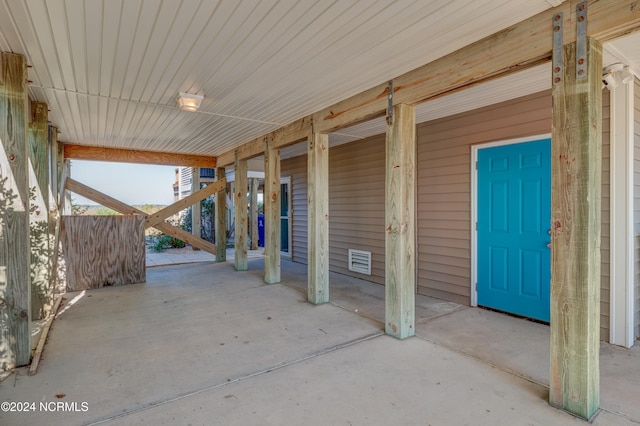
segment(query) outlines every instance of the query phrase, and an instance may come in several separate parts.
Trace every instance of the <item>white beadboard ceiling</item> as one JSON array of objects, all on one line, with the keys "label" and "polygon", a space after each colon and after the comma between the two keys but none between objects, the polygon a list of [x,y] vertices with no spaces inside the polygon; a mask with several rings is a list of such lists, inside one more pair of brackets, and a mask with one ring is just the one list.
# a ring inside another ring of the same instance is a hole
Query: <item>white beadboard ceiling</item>
[{"label": "white beadboard ceiling", "polygon": [[[209,155],[221,154],[267,132],[436,59],[557,4],[557,0],[331,0],[0,0],[0,50],[26,54],[29,65],[30,98],[49,104],[51,123],[61,131],[60,141],[99,146]],[[199,93],[205,96],[199,113],[180,112],[175,99],[179,92]],[[440,111],[455,111],[456,106],[436,101],[421,107],[421,114],[432,117]],[[356,139],[371,131],[355,127],[334,138]],[[627,45],[616,48],[632,59]],[[495,96],[474,94],[486,100]]]},{"label": "white beadboard ceiling", "polygon": [[633,33],[631,34],[614,40],[604,45],[603,62],[604,66],[616,63],[622,63],[632,68],[636,73],[636,75],[640,75],[640,33]]}]

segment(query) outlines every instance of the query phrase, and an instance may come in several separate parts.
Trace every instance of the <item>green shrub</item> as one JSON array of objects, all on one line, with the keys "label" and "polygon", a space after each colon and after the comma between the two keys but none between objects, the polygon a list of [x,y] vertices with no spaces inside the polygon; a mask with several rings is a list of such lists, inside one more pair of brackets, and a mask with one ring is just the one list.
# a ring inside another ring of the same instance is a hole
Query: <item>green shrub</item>
[{"label": "green shrub", "polygon": [[152,251],[160,252],[164,251],[170,248],[183,248],[186,244],[182,241],[176,238],[166,234],[161,234],[155,238],[153,242],[149,247]]},{"label": "green shrub", "polygon": [[175,248],[184,248],[186,245],[183,241],[174,237],[167,235],[163,235],[164,238],[165,236],[170,247]]}]

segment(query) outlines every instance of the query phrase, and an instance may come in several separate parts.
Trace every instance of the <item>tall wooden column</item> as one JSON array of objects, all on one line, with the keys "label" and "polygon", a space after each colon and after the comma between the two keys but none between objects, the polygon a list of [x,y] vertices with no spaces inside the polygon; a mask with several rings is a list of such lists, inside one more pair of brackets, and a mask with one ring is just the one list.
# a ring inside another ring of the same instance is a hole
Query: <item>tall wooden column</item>
[{"label": "tall wooden column", "polygon": [[[64,186],[64,182],[61,182],[61,202],[62,208],[61,210],[63,215],[69,215],[73,214],[72,204],[71,191],[67,190]],[[63,177],[71,178],[71,164],[69,159],[63,159]]]},{"label": "tall wooden column", "polygon": [[385,221],[385,326],[386,333],[401,339],[415,335],[415,299],[416,279],[415,270],[416,266],[415,249],[415,197],[416,118],[414,107],[401,104],[393,107],[393,120],[391,125],[387,125],[386,138]]},{"label": "tall wooden column", "polygon": [[247,160],[239,160],[236,153],[235,168],[235,233],[234,243],[235,247],[235,270],[242,271],[248,269],[247,245],[248,229],[248,203],[247,194],[248,184],[247,180],[248,168]]},{"label": "tall wooden column", "polygon": [[[216,262],[226,262],[227,227],[226,194],[226,190],[222,190],[216,194],[216,198],[215,231],[216,235],[215,239],[217,251],[216,252]],[[217,167],[215,175],[217,180],[224,179],[226,175],[225,167]]]},{"label": "tall wooden column", "polygon": [[[199,201],[192,206],[192,233],[196,238],[201,238],[201,202]],[[200,174],[200,168],[194,167],[192,170],[192,183],[191,192],[192,194],[200,190],[201,185]],[[193,250],[199,250],[199,249],[193,246]]]},{"label": "tall wooden column", "polygon": [[267,140],[264,158],[265,164],[264,199],[265,233],[264,254],[265,258],[264,265],[264,281],[269,284],[279,283],[281,279],[281,256],[280,252],[281,244],[281,222],[280,218],[281,214],[280,165],[280,150],[272,147],[273,143],[271,140]]},{"label": "tall wooden column", "polygon": [[32,200],[30,212],[31,264],[31,308],[32,320],[38,320],[47,316],[53,301],[53,289],[50,284],[50,273],[51,263],[49,232],[49,187],[48,108],[45,103],[31,102],[31,122],[29,126],[29,161],[30,165],[29,184]]},{"label": "tall wooden column", "polygon": [[31,341],[30,325],[31,313],[29,207],[27,104],[28,100],[26,83],[27,75],[25,58],[21,55],[1,52],[0,58],[0,260],[0,370],[9,370],[30,363]]},{"label": "tall wooden column", "polygon": [[250,209],[251,213],[250,218],[250,250],[258,250],[258,198],[259,180],[256,178],[251,178],[250,181],[250,192],[251,196],[250,201]]},{"label": "tall wooden column", "polygon": [[[60,142],[57,142],[56,147],[56,172],[57,176],[56,180],[57,184],[53,189],[55,196],[56,201],[58,208],[62,205],[63,195],[63,188],[64,182],[62,182],[63,178],[63,173],[65,168],[64,149],[64,144]],[[61,210],[58,215],[62,214]]]},{"label": "tall wooden column", "polygon": [[49,175],[50,179],[49,192],[49,227],[51,246],[50,245],[51,255],[50,284],[52,290],[52,294],[54,298],[61,279],[59,272],[59,243],[61,216],[59,201],[59,192],[61,173],[60,164],[58,160],[58,129],[53,126],[49,126],[49,148],[48,152],[49,158]]},{"label": "tall wooden column", "polygon": [[312,131],[308,138],[308,157],[307,161],[308,177],[308,301],[314,304],[328,303],[329,299],[329,143],[327,134],[316,133]]},{"label": "tall wooden column", "polygon": [[552,190],[551,311],[550,319],[551,341],[550,404],[586,419],[590,418],[599,408],[599,364],[600,266],[601,192],[601,151],[602,99],[601,86],[602,46],[595,40],[587,39],[587,67],[585,78],[576,79],[576,43],[564,46],[564,61],[562,82],[553,86],[552,93],[553,120],[552,139]]},{"label": "tall wooden column", "polygon": [[55,215],[57,212],[57,193],[59,174],[58,176],[57,147],[58,144],[57,139],[57,128],[49,126],[48,150],[49,166],[49,197],[50,225],[55,219]]}]

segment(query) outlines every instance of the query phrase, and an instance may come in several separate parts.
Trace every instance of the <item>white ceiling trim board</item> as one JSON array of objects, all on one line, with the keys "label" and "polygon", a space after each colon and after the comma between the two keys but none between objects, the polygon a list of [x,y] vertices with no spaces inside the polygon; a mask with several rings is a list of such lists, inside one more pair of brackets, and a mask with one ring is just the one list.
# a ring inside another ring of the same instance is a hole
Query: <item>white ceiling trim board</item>
[{"label": "white ceiling trim board", "polygon": [[610,42],[604,45],[605,56],[604,57],[603,68],[614,63],[620,62],[629,67],[632,73],[638,78],[640,78],[640,67],[635,64],[629,59],[613,45]]}]

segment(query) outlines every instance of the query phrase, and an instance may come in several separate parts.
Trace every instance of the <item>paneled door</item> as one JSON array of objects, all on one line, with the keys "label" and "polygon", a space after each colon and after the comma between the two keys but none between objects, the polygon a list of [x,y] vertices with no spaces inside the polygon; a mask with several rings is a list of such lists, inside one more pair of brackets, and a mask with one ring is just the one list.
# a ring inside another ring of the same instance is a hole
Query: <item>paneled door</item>
[{"label": "paneled door", "polygon": [[550,155],[551,139],[486,148],[478,150],[477,227],[478,305],[548,322],[550,313],[550,257],[549,240],[551,189]]}]

